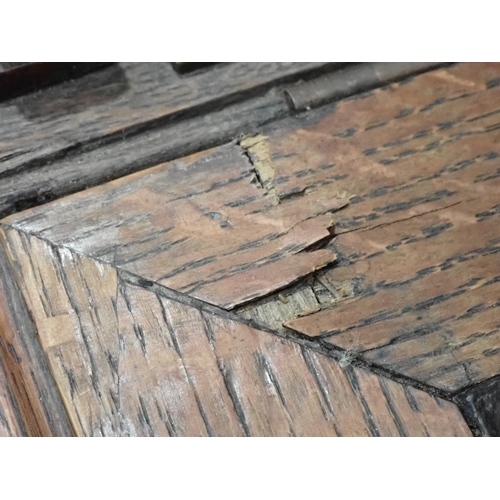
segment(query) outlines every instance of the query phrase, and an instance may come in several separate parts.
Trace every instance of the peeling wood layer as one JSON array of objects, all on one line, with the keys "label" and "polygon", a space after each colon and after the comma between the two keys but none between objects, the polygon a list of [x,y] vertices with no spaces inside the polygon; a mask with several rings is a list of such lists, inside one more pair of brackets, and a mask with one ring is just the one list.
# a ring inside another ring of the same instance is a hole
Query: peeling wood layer
[{"label": "peeling wood layer", "polygon": [[331,249],[313,247],[331,238],[332,212],[347,205],[347,200],[333,197],[327,193],[280,201],[258,183],[253,168],[239,146],[228,145],[153,168],[6,219],[4,224],[41,237],[58,246],[63,246],[210,303],[229,309],[263,296],[292,283],[302,277],[335,261],[337,255]]},{"label": "peeling wood layer", "polygon": [[8,228],[4,241],[15,267],[19,283],[36,324],[42,345],[59,388],[76,435],[95,436],[434,436],[471,436],[470,431],[454,404],[356,368],[341,369],[335,361],[292,342],[217,315],[212,315],[157,295],[148,290],[121,281],[113,267],[79,255],[63,247],[57,248],[34,236]]},{"label": "peeling wood layer", "polygon": [[[320,311],[297,311],[294,318],[283,318],[285,327],[357,353],[368,361],[446,391],[453,392],[499,374],[500,358],[499,275],[498,245],[500,238],[498,201],[500,193],[500,92],[498,64],[461,64],[438,70],[339,103],[316,123],[314,113],[273,125],[258,145],[273,162],[273,178],[268,188],[279,193],[304,190],[311,195],[347,193],[349,205],[335,216],[335,237],[331,245],[338,255],[337,265],[316,277],[344,289],[345,296],[317,306]],[[273,303],[266,302],[270,317],[284,307],[276,296]],[[332,183],[327,185],[317,173],[323,170],[331,172]],[[254,314],[264,304],[256,303]],[[305,286],[303,294],[310,294]]]}]

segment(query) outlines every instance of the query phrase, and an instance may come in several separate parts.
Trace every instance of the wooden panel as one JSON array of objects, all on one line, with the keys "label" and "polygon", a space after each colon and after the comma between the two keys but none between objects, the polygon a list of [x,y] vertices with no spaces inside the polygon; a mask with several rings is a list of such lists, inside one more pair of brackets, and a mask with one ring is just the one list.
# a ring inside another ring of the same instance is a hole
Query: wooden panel
[{"label": "wooden panel", "polygon": [[333,360],[296,343],[255,329],[222,315],[217,315],[171,300],[129,283],[110,266],[79,255],[68,249],[51,245],[38,238],[8,228],[4,241],[15,266],[20,285],[37,326],[39,335],[77,435],[252,436],[471,435],[455,404],[350,366],[344,370]]},{"label": "wooden panel", "polygon": [[71,436],[72,432],[60,397],[47,365],[44,354],[38,342],[38,336],[12,274],[3,246],[0,243],[0,435],[17,436]]},{"label": "wooden panel", "polygon": [[249,318],[283,318],[287,327],[335,345],[363,355],[369,361],[447,391],[455,391],[500,373],[500,321],[498,316],[500,263],[498,257],[500,234],[498,201],[500,194],[500,64],[460,64],[452,67],[431,72],[339,103],[333,107],[275,124],[249,145],[248,151],[268,190],[281,195],[300,192],[310,196],[343,196],[349,199],[349,206],[335,214],[335,239],[328,247],[339,254],[338,266],[316,275],[332,295],[323,302],[311,285],[296,292],[293,301],[306,303],[309,311],[298,311],[292,319],[277,297],[265,304],[270,313],[253,307],[242,312]]},{"label": "wooden panel", "polygon": [[[315,276],[326,291],[322,299],[314,282],[307,291],[308,297],[274,318],[272,328],[282,319],[291,328],[311,336],[325,336],[338,347],[363,352],[368,360],[444,390],[454,391],[498,374],[497,265],[499,170],[500,65],[496,64],[462,64],[434,71],[269,127],[265,134],[153,168],[7,219],[6,224],[205,301],[231,309],[277,291],[334,262],[336,252],[340,255],[339,265]],[[335,215],[337,237],[323,249],[331,235],[331,213],[348,202],[349,206]],[[259,319],[267,315],[250,313],[246,316]]]},{"label": "wooden panel", "polygon": [[228,308],[244,303],[287,285],[335,260],[335,252],[323,249],[311,250],[312,246],[329,237],[333,211],[345,206],[347,201],[327,194],[285,199],[262,187],[251,164],[238,146],[231,145],[201,153],[147,170],[6,219],[4,223],[33,234],[37,234],[57,245],[64,246],[213,304]]},{"label": "wooden panel", "polygon": [[239,63],[216,66],[208,71],[184,77],[179,76],[169,63],[121,63],[71,82],[64,83],[41,92],[11,100],[0,107],[0,178],[17,170],[35,167],[49,159],[62,155],[61,150],[68,150],[88,143],[103,144],[111,137],[117,140],[123,140],[125,132],[134,132],[148,124],[168,121],[174,116],[190,114],[240,99],[243,94],[250,95],[263,91],[274,83],[299,79],[305,75],[321,71],[325,63]]}]

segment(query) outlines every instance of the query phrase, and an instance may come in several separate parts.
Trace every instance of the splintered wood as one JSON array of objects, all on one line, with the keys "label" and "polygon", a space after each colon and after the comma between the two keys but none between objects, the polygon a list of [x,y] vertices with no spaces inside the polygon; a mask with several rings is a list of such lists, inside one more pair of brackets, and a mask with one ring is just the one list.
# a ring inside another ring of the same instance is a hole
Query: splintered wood
[{"label": "splintered wood", "polygon": [[282,201],[260,186],[252,166],[239,147],[231,145],[195,155],[141,172],[9,218],[4,222],[25,232],[39,235],[57,245],[63,246],[205,301],[228,309],[265,295],[333,262],[336,258],[335,252],[327,249],[305,250],[331,236],[329,230],[332,226],[332,212],[346,205],[347,201],[327,194]]},{"label": "splintered wood", "polygon": [[356,368],[341,369],[335,361],[295,343],[255,329],[241,323],[161,297],[142,287],[134,286],[120,278],[113,267],[79,255],[63,247],[53,247],[41,239],[8,229],[4,239],[47,357],[76,435],[97,436],[403,436],[428,435],[467,436],[471,433],[454,404]]},{"label": "splintered wood", "polygon": [[[350,198],[348,207],[336,215],[335,238],[331,246],[339,255],[338,265],[319,276],[323,284],[346,291],[345,296],[331,297],[331,304],[309,303],[323,310],[301,317],[291,318],[284,316],[286,327],[346,349],[354,349],[369,361],[446,391],[454,391],[500,374],[500,209],[500,85],[498,65],[461,64],[454,67],[431,72],[338,104],[332,112],[312,124],[292,120],[280,127],[273,127],[261,149],[267,158],[273,158],[273,178],[268,189],[339,193],[344,190]],[[336,176],[335,184],[323,186],[318,171],[329,170]],[[255,310],[243,313],[249,317],[262,317],[262,305]],[[275,299],[275,310],[285,308]]]}]

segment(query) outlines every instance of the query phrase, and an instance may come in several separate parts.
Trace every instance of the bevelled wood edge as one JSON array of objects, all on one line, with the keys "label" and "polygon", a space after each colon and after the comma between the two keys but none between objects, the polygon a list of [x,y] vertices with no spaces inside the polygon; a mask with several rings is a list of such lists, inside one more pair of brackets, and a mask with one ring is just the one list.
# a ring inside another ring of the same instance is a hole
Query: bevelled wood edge
[{"label": "bevelled wood edge", "polygon": [[6,375],[7,388],[12,404],[14,417],[17,421],[11,432],[13,436],[73,436],[66,412],[39,342],[37,332],[19,289],[4,247],[3,232],[0,228],[0,360]]},{"label": "bevelled wood edge", "polygon": [[363,63],[334,73],[330,73],[313,80],[289,87],[283,91],[290,106],[294,111],[304,111],[337,100],[400,80],[416,74],[436,69],[450,63]]},{"label": "bevelled wood edge", "polygon": [[475,430],[477,434],[486,437],[500,437],[500,375],[474,386],[466,391],[463,391],[454,398],[461,410],[469,425]]},{"label": "bevelled wood edge", "polygon": [[230,142],[241,134],[248,134],[257,130],[260,126],[288,115],[288,107],[282,98],[276,92],[272,91],[267,95],[250,99],[243,102],[231,105],[217,111],[168,124],[161,128],[153,130],[87,151],[76,150],[72,153],[42,164],[35,163],[19,172],[2,179],[2,188],[0,194],[0,219],[17,212],[31,208],[162,163]]},{"label": "bevelled wood edge", "polygon": [[[208,71],[195,72],[189,77],[180,77],[169,64],[147,63],[121,63],[40,92],[35,95],[11,100],[0,113],[0,122],[4,127],[2,134],[2,155],[0,163],[0,177],[55,161],[77,151],[82,152],[131,137],[146,131],[159,128],[167,124],[219,110],[226,106],[265,94],[270,90],[303,79],[315,78],[321,74],[339,68],[343,63],[238,63],[216,66]],[[14,141],[3,131],[16,129]]]}]

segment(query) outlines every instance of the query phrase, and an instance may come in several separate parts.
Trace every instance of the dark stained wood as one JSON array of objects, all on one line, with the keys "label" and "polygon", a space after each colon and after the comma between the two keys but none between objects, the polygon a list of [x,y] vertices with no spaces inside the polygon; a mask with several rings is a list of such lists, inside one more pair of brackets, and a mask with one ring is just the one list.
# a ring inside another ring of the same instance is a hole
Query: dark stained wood
[{"label": "dark stained wood", "polygon": [[164,298],[147,289],[123,281],[113,267],[13,229],[6,229],[4,243],[15,266],[20,286],[35,321],[40,339],[77,435],[132,436],[399,436],[471,436],[470,431],[454,404],[348,365],[344,370],[332,359],[296,343],[250,327],[237,321]]},{"label": "dark stained wood", "polygon": [[176,71],[180,74],[188,74],[197,71],[205,69],[217,64],[212,62],[173,62],[172,65]]},{"label": "dark stained wood", "polygon": [[335,106],[273,125],[248,148],[268,190],[282,196],[288,193],[304,193],[310,196],[343,196],[349,199],[349,206],[335,214],[335,239],[328,247],[338,254],[338,265],[315,277],[328,291],[324,297],[318,296],[316,283],[297,289],[294,301],[301,299],[310,310],[296,311],[292,319],[278,295],[264,303],[269,312],[262,313],[264,302],[241,311],[246,316],[273,326],[282,318],[286,327],[355,353],[371,362],[443,390],[452,392],[497,375],[500,367],[499,292],[500,261],[498,257],[500,236],[498,200],[500,193],[500,64],[460,64],[449,68],[436,70],[339,103]]},{"label": "dark stained wood", "polygon": [[71,436],[72,432],[63,405],[39,343],[36,331],[15,281],[3,245],[0,245],[0,435],[19,436]]},{"label": "dark stained wood", "polygon": [[37,62],[35,63],[0,63],[0,102],[32,91],[70,79],[75,78],[110,65],[112,63],[57,63]]},{"label": "dark stained wood", "polygon": [[347,201],[329,194],[288,198],[276,195],[263,187],[247,157],[238,145],[229,145],[158,166],[5,219],[4,223],[29,233],[39,235],[57,245],[66,247],[210,303],[229,309],[286,286],[302,277],[335,261],[337,255],[331,250],[310,248],[330,237],[332,212],[346,205]]},{"label": "dark stained wood", "polygon": [[0,74],[4,74],[16,68],[18,68],[27,65],[32,64],[33,63],[21,62],[0,62]]},{"label": "dark stained wood", "polygon": [[229,142],[240,135],[254,132],[258,126],[287,115],[290,111],[282,96],[274,88],[268,94],[226,107],[221,110],[168,124],[163,127],[117,141],[89,151],[76,151],[63,157],[11,175],[1,180],[0,199],[0,219],[11,214],[114,179],[180,157]]},{"label": "dark stained wood", "polygon": [[122,140],[124,136],[170,121],[175,117],[198,114],[253,95],[262,94],[270,87],[282,82],[295,81],[307,75],[311,76],[336,66],[323,63],[238,63],[215,66],[211,69],[184,77],[179,76],[170,63],[121,63],[83,77],[78,80],[61,84],[28,96],[23,96],[0,105],[0,179],[17,171],[30,169],[64,155],[78,146],[94,147],[113,140]]},{"label": "dark stained wood", "polygon": [[472,424],[475,425],[483,436],[496,437],[500,437],[500,377],[495,377],[471,388],[458,395],[456,399],[469,419]]}]

